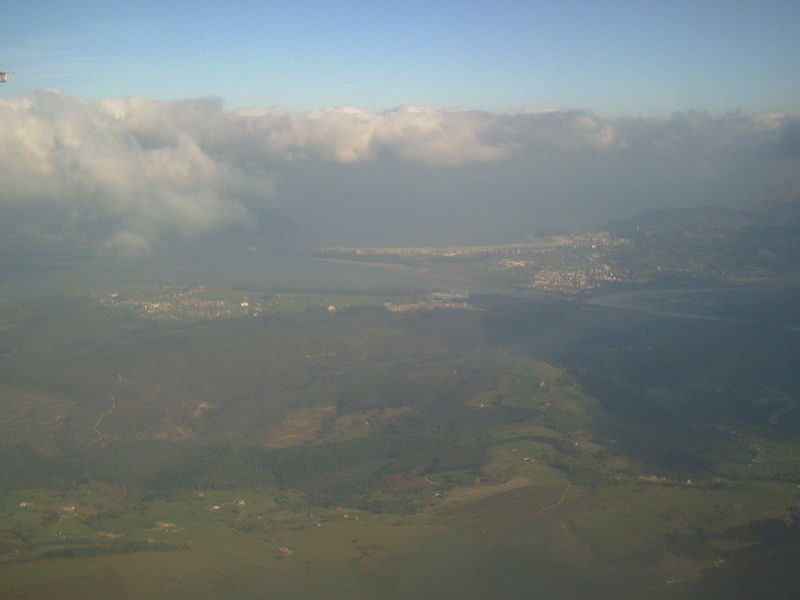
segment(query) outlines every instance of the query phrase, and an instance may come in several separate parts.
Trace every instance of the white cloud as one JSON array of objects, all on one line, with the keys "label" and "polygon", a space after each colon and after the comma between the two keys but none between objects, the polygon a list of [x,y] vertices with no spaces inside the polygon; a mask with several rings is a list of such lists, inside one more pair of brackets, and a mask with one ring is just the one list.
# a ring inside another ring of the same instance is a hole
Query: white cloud
[{"label": "white cloud", "polygon": [[[110,230],[103,233],[111,240],[123,240],[125,248],[146,247],[148,242],[162,235],[188,236],[213,230],[222,226],[246,222],[248,209],[236,195],[246,177],[234,165],[213,159],[198,144],[190,129],[183,133],[176,119],[145,101],[138,103],[142,111],[131,110],[127,116],[109,112],[105,106],[84,102],[55,91],[43,91],[29,96],[0,99],[0,176],[4,182],[4,202],[29,203],[67,207],[74,226],[90,226],[102,219]],[[161,136],[157,144],[149,147],[133,134],[141,120]],[[269,180],[265,178],[265,194],[269,194]]]},{"label": "white cloud", "polygon": [[[167,236],[187,237],[247,225],[263,208],[278,207],[301,219],[321,204],[295,205],[275,189],[285,170],[314,172],[315,165],[398,164],[406,174],[416,166],[430,170],[483,165],[500,173],[504,164],[518,165],[504,181],[497,174],[497,195],[534,209],[545,200],[548,188],[562,194],[582,176],[581,187],[599,198],[611,196],[622,180],[630,189],[643,190],[650,184],[684,177],[688,185],[727,186],[744,177],[754,190],[780,169],[777,147],[795,148],[796,122],[779,115],[727,115],[716,118],[703,113],[679,113],[663,119],[603,119],[587,111],[532,110],[492,112],[455,108],[404,106],[384,112],[345,107],[302,112],[272,108],[224,111],[220,100],[210,99],[164,102],[138,97],[87,102],[52,89],[26,95],[0,97],[0,178],[4,183],[0,203],[60,208],[66,226],[95,231],[107,244],[136,252]],[[431,183],[430,204],[437,202],[438,183]],[[475,206],[482,199],[465,196],[464,202]],[[393,202],[405,202],[395,194]]]}]

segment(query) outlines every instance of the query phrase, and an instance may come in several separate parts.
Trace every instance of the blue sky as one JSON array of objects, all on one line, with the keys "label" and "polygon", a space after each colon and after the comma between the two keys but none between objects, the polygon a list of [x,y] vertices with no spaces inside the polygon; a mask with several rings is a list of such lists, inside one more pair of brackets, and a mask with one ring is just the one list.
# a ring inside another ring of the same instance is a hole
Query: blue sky
[{"label": "blue sky", "polygon": [[740,108],[748,112],[800,112],[800,1],[574,1],[412,1],[398,2],[323,1],[275,2],[181,0],[170,2],[12,0],[6,3],[0,31],[0,68],[19,72],[1,93],[23,92],[50,86],[87,99],[139,95],[168,100],[209,96],[223,97],[227,107],[272,106],[302,109],[346,105],[375,109],[414,104],[505,110],[523,107],[584,108],[609,116],[667,114],[685,108],[719,113]]}]

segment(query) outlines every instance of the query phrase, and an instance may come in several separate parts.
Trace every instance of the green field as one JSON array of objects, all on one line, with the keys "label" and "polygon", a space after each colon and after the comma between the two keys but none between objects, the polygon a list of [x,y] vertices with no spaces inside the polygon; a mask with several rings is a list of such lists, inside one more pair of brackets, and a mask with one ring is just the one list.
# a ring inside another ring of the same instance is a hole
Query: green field
[{"label": "green field", "polygon": [[64,598],[653,598],[710,598],[760,579],[767,598],[778,598],[785,553],[798,547],[797,416],[791,409],[768,421],[788,404],[797,350],[783,330],[679,321],[548,298],[513,302],[489,296],[470,298],[471,309],[441,306],[430,293],[128,284],[84,286],[59,296],[6,297],[0,307],[0,599]]}]

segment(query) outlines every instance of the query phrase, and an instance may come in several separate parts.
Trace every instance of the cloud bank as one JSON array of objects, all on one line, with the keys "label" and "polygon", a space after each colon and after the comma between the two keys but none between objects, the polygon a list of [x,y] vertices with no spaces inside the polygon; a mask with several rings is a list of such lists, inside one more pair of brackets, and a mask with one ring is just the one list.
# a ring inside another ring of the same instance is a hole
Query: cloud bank
[{"label": "cloud bank", "polygon": [[267,226],[278,214],[294,221],[309,241],[360,242],[392,232],[390,243],[418,243],[439,232],[489,237],[516,236],[537,224],[552,225],[590,215],[599,220],[650,206],[741,202],[767,188],[796,188],[800,120],[781,115],[766,115],[679,113],[666,118],[605,120],[587,110],[532,110],[489,112],[463,109],[404,106],[386,112],[346,107],[303,112],[270,108],[226,111],[216,99],[164,102],[139,97],[87,102],[52,89],[26,95],[0,97],[0,211],[22,210],[59,229],[94,236],[108,246],[130,252],[143,251],[157,242]]}]

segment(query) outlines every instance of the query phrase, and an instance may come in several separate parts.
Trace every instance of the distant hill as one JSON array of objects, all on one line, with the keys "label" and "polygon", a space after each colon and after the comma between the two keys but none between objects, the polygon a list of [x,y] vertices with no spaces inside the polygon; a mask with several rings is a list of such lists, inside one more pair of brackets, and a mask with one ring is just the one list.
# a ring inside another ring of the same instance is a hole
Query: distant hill
[{"label": "distant hill", "polygon": [[629,239],[631,243],[613,247],[608,258],[616,267],[629,270],[634,279],[659,279],[658,274],[683,274],[690,277],[708,277],[714,279],[751,278],[770,278],[797,275],[800,271],[800,211],[788,203],[776,204],[769,203],[750,208],[736,209],[713,207],[699,207],[649,211],[635,217],[610,223],[607,230],[614,238]]}]

